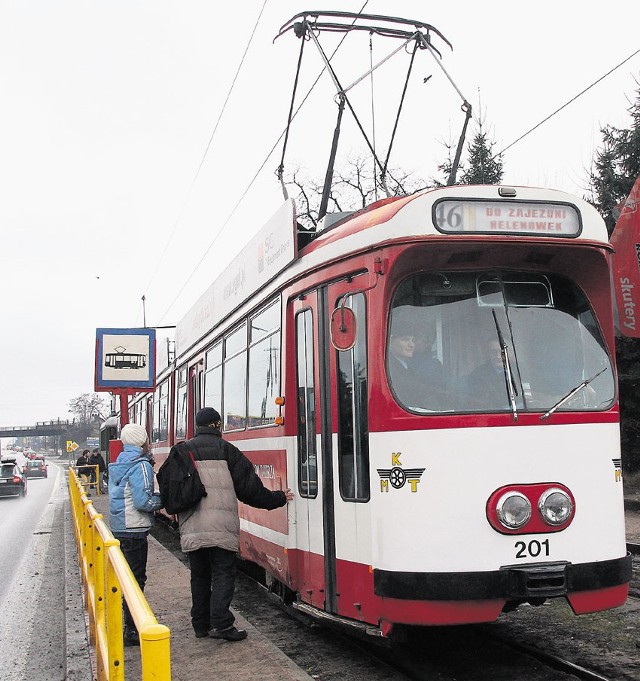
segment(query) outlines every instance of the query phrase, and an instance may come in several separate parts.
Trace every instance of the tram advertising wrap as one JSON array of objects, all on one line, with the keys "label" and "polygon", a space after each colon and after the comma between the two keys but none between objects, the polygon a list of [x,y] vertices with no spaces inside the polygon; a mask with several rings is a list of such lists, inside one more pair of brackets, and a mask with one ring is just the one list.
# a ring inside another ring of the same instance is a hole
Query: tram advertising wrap
[{"label": "tram advertising wrap", "polygon": [[640,313],[640,176],[636,181],[629,196],[622,207],[620,215],[611,238],[611,242],[615,250],[614,261],[614,273],[613,280],[618,312],[618,323],[620,330],[625,336],[635,338],[640,337],[640,321],[638,317]]}]

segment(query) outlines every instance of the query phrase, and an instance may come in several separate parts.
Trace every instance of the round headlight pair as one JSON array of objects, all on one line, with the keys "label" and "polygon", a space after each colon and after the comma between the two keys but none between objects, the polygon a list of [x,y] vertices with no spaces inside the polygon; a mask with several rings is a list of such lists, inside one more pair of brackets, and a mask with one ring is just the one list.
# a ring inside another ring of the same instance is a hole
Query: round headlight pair
[{"label": "round headlight pair", "polygon": [[[515,530],[521,528],[531,519],[532,507],[530,499],[520,492],[513,490],[502,495],[497,502],[496,509],[497,516],[501,524],[509,530]],[[549,488],[542,493],[537,504],[539,514],[544,522],[548,525],[555,527],[562,525],[570,518],[573,510],[572,500],[566,492],[558,488]]]}]

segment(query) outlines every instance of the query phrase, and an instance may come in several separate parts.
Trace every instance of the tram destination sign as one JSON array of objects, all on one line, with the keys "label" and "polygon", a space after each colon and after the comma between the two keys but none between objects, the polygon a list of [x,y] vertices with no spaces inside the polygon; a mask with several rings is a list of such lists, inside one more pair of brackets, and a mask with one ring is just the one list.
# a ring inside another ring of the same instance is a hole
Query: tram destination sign
[{"label": "tram destination sign", "polygon": [[557,237],[574,237],[579,235],[581,228],[579,213],[575,207],[568,204],[512,201],[443,200],[435,204],[433,210],[434,223],[437,229],[446,233],[488,233],[521,234]]},{"label": "tram destination sign", "polygon": [[96,335],[95,376],[94,381],[95,391],[112,391],[120,389],[131,389],[142,392],[155,390],[156,360],[156,344],[155,329],[143,328],[97,328]]}]

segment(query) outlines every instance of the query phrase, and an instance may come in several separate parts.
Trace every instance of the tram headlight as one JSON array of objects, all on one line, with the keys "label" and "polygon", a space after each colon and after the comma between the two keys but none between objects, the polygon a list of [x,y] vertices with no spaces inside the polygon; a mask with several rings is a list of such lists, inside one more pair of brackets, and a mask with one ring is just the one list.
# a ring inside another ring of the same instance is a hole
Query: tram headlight
[{"label": "tram headlight", "polygon": [[558,488],[548,488],[540,497],[538,504],[538,510],[544,522],[552,526],[558,526],[564,524],[570,518],[573,511],[573,504],[571,499],[566,492]]},{"label": "tram headlight", "polygon": [[496,510],[497,516],[501,524],[506,528],[512,530],[520,528],[528,522],[531,517],[532,509],[530,501],[525,495],[515,491],[510,491],[501,496],[496,505]]}]

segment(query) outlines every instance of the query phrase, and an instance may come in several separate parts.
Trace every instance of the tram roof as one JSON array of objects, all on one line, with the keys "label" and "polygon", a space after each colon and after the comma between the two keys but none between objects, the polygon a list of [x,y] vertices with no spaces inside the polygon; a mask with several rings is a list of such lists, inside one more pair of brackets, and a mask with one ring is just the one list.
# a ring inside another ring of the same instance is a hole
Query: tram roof
[{"label": "tram roof", "polygon": [[[413,195],[385,198],[353,214],[341,214],[335,222],[329,217],[310,243],[299,250],[296,235],[298,228],[294,201],[288,199],[266,224],[204,293],[179,323],[176,330],[176,357],[180,356],[205,336],[208,331],[240,307],[256,292],[269,290],[267,285],[295,263],[291,276],[299,276],[300,272],[377,243],[412,237],[447,239],[506,237],[512,239],[544,239],[547,244],[560,240],[576,240],[608,243],[608,235],[604,221],[594,207],[584,200],[562,191],[538,188],[497,185],[466,185],[427,189]],[[440,208],[451,211],[459,209],[466,212],[464,229],[445,224],[438,215]]]}]

